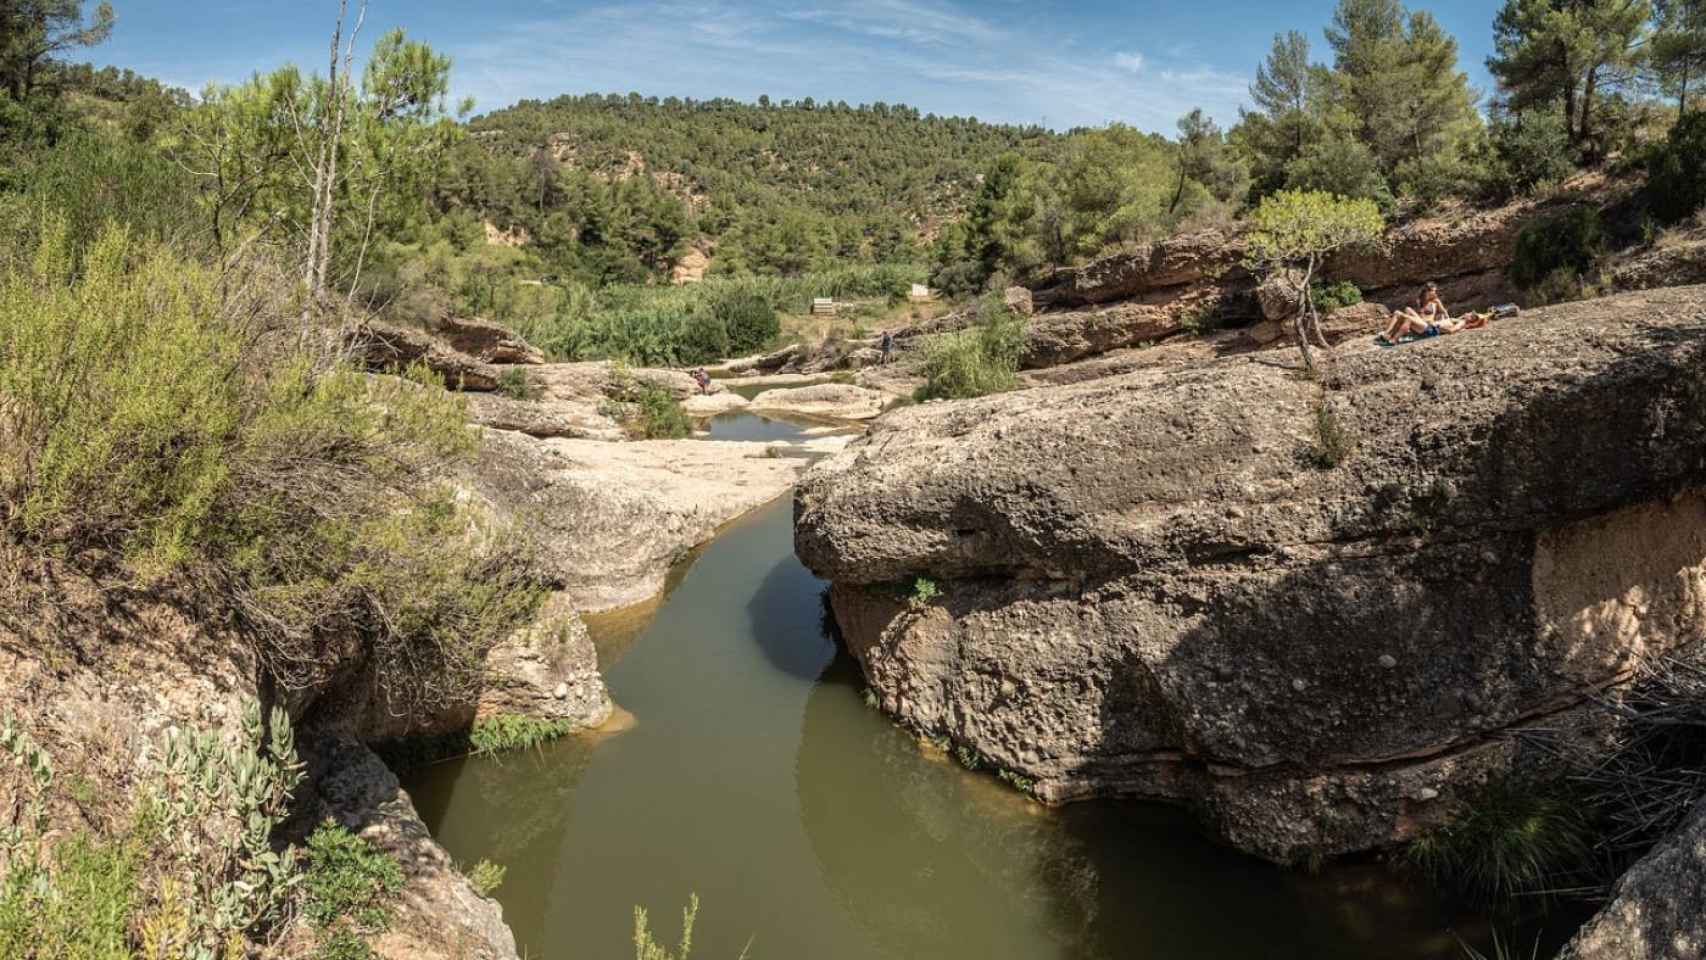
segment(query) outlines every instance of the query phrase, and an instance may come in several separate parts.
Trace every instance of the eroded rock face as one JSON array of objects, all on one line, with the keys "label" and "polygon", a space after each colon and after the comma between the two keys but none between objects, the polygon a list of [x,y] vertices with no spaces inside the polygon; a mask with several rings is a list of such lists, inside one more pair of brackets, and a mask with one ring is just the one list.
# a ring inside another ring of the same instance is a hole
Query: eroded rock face
[{"label": "eroded rock face", "polygon": [[1584,927],[1562,953],[1559,960],[1700,960],[1706,956],[1706,804],[1702,804],[1682,828],[1645,857],[1619,881],[1611,901]]},{"label": "eroded rock face", "polygon": [[1057,366],[1120,348],[1157,340],[1179,332],[1182,326],[1175,310],[1133,302],[1109,308],[1043,314],[1030,321],[1026,328],[1020,363],[1021,369],[1039,369]]},{"label": "eroded rock face", "polygon": [[1106,256],[1081,267],[1058,270],[1034,292],[1038,306],[1081,306],[1105,303],[1208,280],[1230,282],[1249,279],[1242,265],[1243,248],[1218,231],[1182,235],[1129,252]]},{"label": "eroded rock face", "polygon": [[[848,642],[887,711],[1035,779],[1045,799],[1134,794],[1187,801],[1233,845],[1280,861],[1366,849],[1414,835],[1463,789],[1522,760],[1502,731],[1569,715],[1587,690],[1620,681],[1636,656],[1706,638],[1706,289],[1684,288],[1542,311],[1474,333],[1341,357],[1331,394],[1276,363],[1233,358],[976,401],[901,410],[807,477],[797,493],[797,552],[834,585],[834,605]],[[1348,442],[1337,468],[1318,468],[1317,409],[1323,401]],[[937,582],[941,598],[917,607],[905,595],[919,576]]]},{"label": "eroded rock face", "polygon": [[538,438],[569,438],[619,441],[627,439],[625,431],[607,412],[608,405],[603,401],[591,399],[562,399],[516,400],[497,394],[470,394],[468,400],[468,418],[471,423],[499,430],[519,432]]},{"label": "eroded rock face", "polygon": [[585,625],[567,594],[559,593],[549,598],[533,623],[497,645],[487,656],[485,685],[476,710],[479,716],[516,715],[567,723],[572,731],[591,730],[608,721],[614,709],[598,667],[597,652]]},{"label": "eroded rock face", "polygon": [[485,363],[513,365],[540,365],[545,363],[544,354],[513,331],[499,324],[484,319],[448,317],[440,321],[437,332],[453,350],[472,356]]},{"label": "eroded rock face", "polygon": [[330,818],[396,859],[404,873],[405,885],[391,906],[392,919],[386,932],[371,942],[375,953],[386,960],[519,960],[513,934],[504,922],[498,902],[478,895],[447,853],[435,841],[394,774],[366,746],[349,739],[323,738],[306,745],[305,751],[317,814],[310,822]]},{"label": "eroded rock face", "polygon": [[454,349],[425,332],[377,322],[368,322],[350,332],[345,339],[345,345],[354,359],[371,371],[379,373],[396,373],[418,362],[443,378],[447,387],[453,390],[487,392],[497,390],[497,371],[479,359]]}]

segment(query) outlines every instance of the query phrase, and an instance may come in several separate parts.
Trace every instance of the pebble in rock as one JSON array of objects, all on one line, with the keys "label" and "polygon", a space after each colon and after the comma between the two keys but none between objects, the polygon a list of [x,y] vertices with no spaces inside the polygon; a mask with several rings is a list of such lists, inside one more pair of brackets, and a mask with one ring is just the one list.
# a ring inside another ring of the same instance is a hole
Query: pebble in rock
[{"label": "pebble in rock", "polygon": [[553,691],[553,697],[558,700],[566,700],[569,694],[569,686],[565,683],[559,683]]}]

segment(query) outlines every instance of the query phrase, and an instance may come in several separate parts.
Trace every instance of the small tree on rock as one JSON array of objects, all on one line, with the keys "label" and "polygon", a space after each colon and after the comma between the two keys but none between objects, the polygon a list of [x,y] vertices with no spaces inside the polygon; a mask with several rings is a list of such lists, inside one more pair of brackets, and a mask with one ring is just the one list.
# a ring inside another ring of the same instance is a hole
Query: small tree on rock
[{"label": "small tree on rock", "polygon": [[1266,198],[1250,218],[1251,228],[1245,240],[1250,268],[1261,273],[1290,269],[1301,271],[1302,304],[1295,319],[1295,335],[1307,369],[1315,371],[1310,341],[1327,348],[1312,288],[1326,258],[1337,251],[1375,244],[1385,226],[1381,214],[1372,199],[1349,199],[1319,191],[1285,191]]}]

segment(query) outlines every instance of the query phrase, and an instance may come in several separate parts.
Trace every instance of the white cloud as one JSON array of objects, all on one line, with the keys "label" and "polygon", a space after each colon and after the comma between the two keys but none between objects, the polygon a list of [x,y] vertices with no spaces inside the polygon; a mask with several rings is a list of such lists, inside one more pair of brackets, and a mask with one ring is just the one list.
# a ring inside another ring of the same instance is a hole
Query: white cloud
[{"label": "white cloud", "polygon": [[1141,73],[1146,63],[1145,57],[1140,53],[1119,52],[1115,54],[1114,61],[1116,67],[1130,73]]}]

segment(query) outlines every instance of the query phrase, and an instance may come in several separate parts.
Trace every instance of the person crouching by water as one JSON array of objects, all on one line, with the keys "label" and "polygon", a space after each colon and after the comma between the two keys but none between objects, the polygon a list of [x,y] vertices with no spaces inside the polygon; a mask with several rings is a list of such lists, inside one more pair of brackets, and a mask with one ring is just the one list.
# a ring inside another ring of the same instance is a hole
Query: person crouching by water
[{"label": "person crouching by water", "polygon": [[881,336],[881,365],[888,365],[891,361],[894,339],[892,333],[887,330],[883,330]]},{"label": "person crouching by water", "polygon": [[701,395],[708,395],[711,382],[711,378],[706,370],[701,367],[693,370],[691,375],[698,387]]}]

